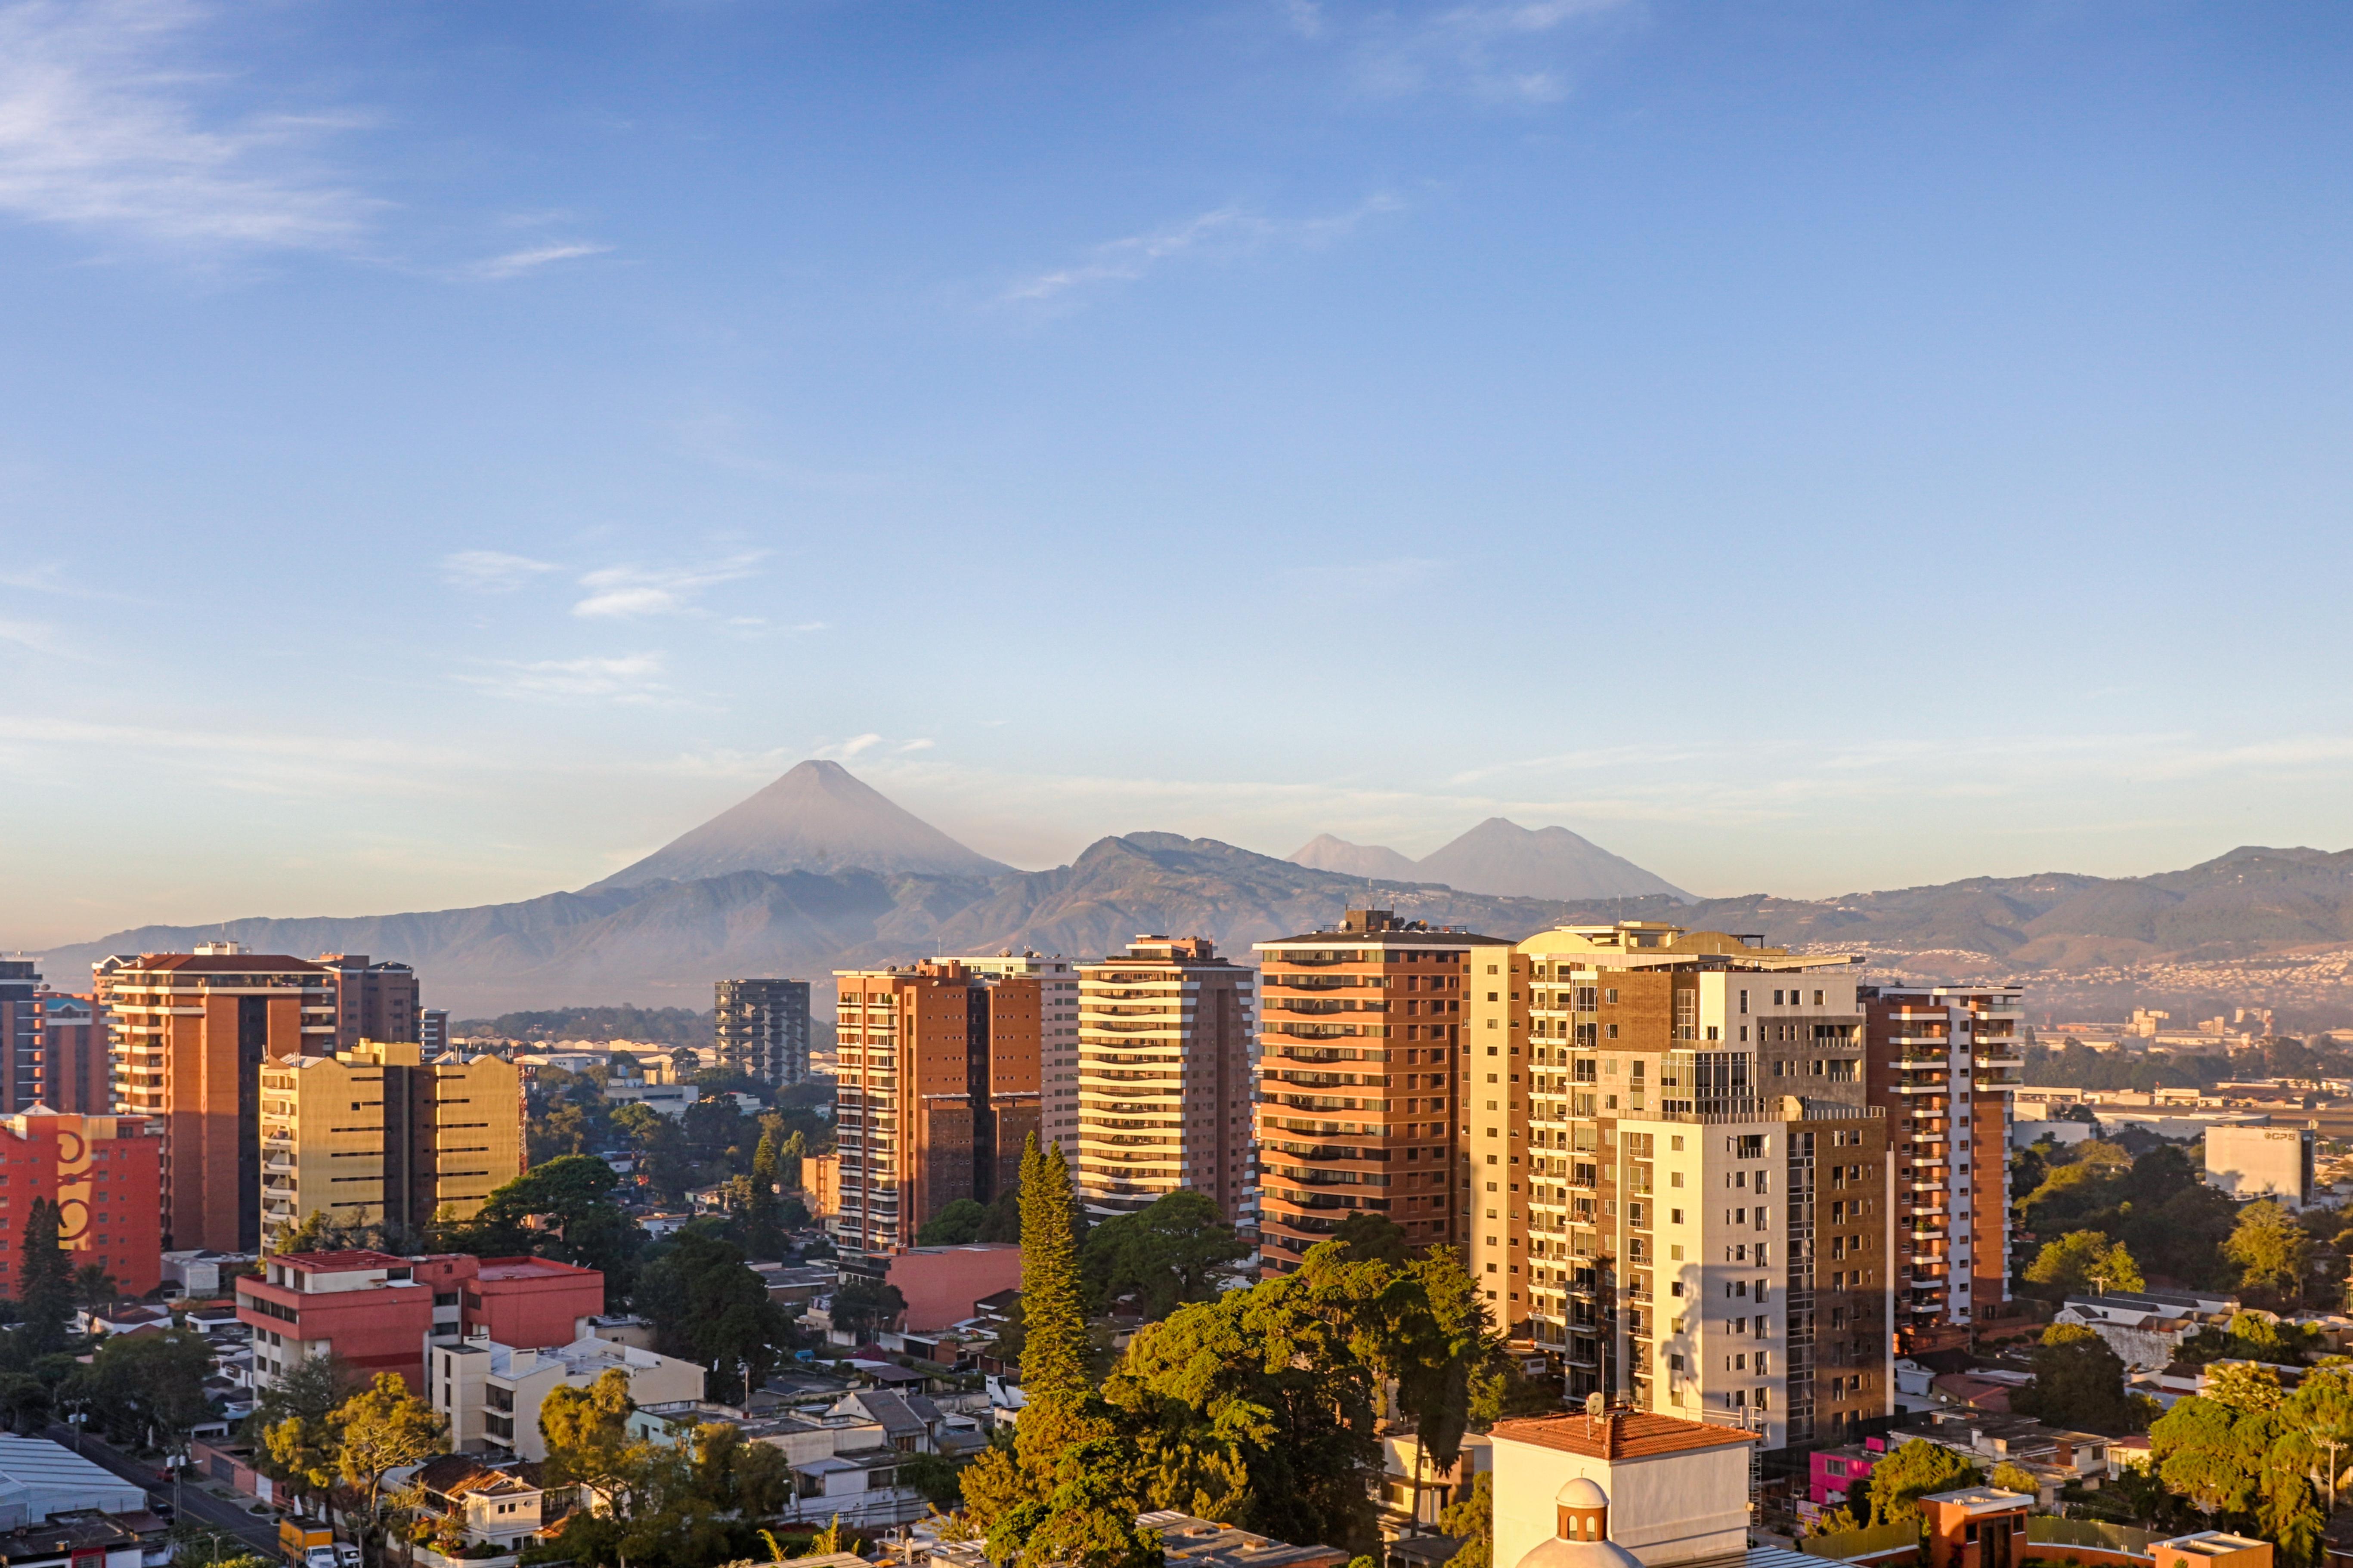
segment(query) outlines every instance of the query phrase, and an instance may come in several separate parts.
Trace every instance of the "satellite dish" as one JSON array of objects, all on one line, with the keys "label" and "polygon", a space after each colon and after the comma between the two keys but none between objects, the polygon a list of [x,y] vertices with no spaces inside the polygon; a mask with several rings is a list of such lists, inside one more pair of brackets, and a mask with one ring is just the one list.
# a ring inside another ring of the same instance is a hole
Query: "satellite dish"
[{"label": "satellite dish", "polygon": [[1602,1393],[1598,1391],[1588,1394],[1586,1400],[1585,1408],[1588,1416],[1599,1416],[1606,1413],[1606,1399]]}]

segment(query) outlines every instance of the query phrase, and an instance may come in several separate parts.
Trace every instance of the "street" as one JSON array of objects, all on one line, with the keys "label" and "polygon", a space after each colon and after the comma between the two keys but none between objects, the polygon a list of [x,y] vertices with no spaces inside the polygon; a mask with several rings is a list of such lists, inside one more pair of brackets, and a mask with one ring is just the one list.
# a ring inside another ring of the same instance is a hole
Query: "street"
[{"label": "street", "polygon": [[[276,1515],[258,1516],[213,1497],[194,1486],[178,1488],[179,1516],[230,1533],[264,1557],[275,1561],[280,1554]],[[80,1439],[79,1451],[85,1458],[125,1479],[143,1487],[152,1500],[174,1503],[174,1489],[157,1483],[155,1468],[119,1453],[100,1439],[87,1435]],[[76,1447],[73,1431],[65,1426],[51,1426],[41,1435],[71,1450]]]}]

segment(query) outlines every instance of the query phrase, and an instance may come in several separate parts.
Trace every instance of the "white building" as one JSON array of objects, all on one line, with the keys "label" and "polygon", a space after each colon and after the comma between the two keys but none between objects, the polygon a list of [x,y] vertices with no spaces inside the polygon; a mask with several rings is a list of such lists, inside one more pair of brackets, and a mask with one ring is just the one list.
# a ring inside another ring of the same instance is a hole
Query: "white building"
[{"label": "white building", "polygon": [[2238,1199],[2274,1197],[2296,1209],[2307,1206],[2313,1200],[2315,1183],[2315,1133],[2309,1129],[2261,1126],[2210,1126],[2204,1135],[2206,1183]]},{"label": "white building", "polygon": [[648,1350],[589,1337],[553,1350],[523,1350],[479,1338],[430,1348],[427,1371],[427,1393],[434,1411],[448,1420],[449,1446],[459,1453],[539,1459],[547,1457],[539,1420],[540,1404],[555,1386],[586,1387],[608,1370],[621,1369],[628,1378],[631,1399],[640,1405],[702,1399],[706,1374],[703,1367]]},{"label": "white building", "polygon": [[1747,1548],[1751,1460],[1757,1436],[1740,1429],[1642,1412],[1613,1411],[1602,1415],[1566,1415],[1504,1421],[1493,1429],[1493,1561],[1498,1568],[1519,1568],[1542,1549],[1537,1568],[1562,1555],[1547,1542],[1602,1541],[1620,1546],[1645,1568],[1665,1568],[1703,1559],[1737,1559]]}]

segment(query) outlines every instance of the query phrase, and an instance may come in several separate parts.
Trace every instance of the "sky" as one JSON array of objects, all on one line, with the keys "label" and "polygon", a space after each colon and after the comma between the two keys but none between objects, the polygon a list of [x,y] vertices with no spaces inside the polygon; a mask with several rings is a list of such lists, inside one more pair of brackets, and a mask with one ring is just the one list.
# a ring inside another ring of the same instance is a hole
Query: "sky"
[{"label": "sky", "polygon": [[83,941],[133,923],[452,908],[593,882],[811,756],[829,756],[987,855],[1044,868],[1109,832],[1176,830],[1285,855],[1319,831],[1422,855],[1487,816],[1568,826],[1697,893],[1806,896],[2050,869],[2142,875],[2253,844],[2353,846],[2353,686],[2346,681],[2353,10],[2262,4],[1690,5],[1666,0],[1205,0],[1191,5],[833,0],[514,0],[500,5],[0,1],[0,947]]}]

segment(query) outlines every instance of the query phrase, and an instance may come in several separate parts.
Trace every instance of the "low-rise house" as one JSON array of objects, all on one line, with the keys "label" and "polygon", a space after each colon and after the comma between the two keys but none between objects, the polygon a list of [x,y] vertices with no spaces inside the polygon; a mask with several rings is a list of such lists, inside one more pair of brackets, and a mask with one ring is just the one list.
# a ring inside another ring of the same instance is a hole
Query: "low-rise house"
[{"label": "low-rise house", "polygon": [[2108,1437],[2052,1427],[2029,1417],[1967,1410],[1943,1410],[1887,1435],[1890,1452],[1907,1440],[1926,1440],[1989,1467],[2008,1462],[2036,1477],[2045,1503],[2063,1486],[2075,1482],[2095,1489],[2108,1475]]},{"label": "low-rise house", "polygon": [[564,1488],[552,1494],[541,1484],[540,1466],[529,1460],[492,1466],[468,1455],[446,1455],[427,1463],[415,1473],[411,1482],[421,1489],[427,1504],[466,1545],[512,1551],[534,1543],[542,1530],[571,1511],[572,1488]]},{"label": "low-rise house", "polygon": [[781,1303],[806,1305],[830,1295],[839,1282],[839,1268],[831,1264],[786,1264],[779,1262],[750,1265],[761,1278],[772,1300]]},{"label": "low-rise house", "polygon": [[902,1453],[938,1453],[935,1436],[946,1420],[934,1404],[921,1394],[906,1394],[882,1389],[860,1389],[844,1395],[828,1412],[829,1417],[848,1417],[878,1425],[883,1433],[883,1445]]},{"label": "low-rise house", "polygon": [[78,1331],[106,1337],[127,1333],[161,1332],[173,1327],[173,1315],[170,1307],[140,1303],[125,1303],[108,1308],[79,1310],[75,1317]]},{"label": "low-rise house", "polygon": [[591,1337],[552,1350],[518,1349],[482,1338],[433,1347],[427,1377],[428,1397],[436,1413],[448,1420],[450,1445],[458,1453],[542,1460],[547,1456],[539,1424],[539,1407],[546,1394],[559,1385],[586,1387],[608,1370],[620,1370],[628,1379],[632,1399],[641,1405],[702,1398],[706,1370],[692,1363]]},{"label": "low-rise house", "polygon": [[0,1531],[0,1568],[142,1568],[147,1548],[142,1535],[122,1520],[96,1510],[61,1513],[40,1522]]},{"label": "low-rise house", "polygon": [[1809,1457],[1808,1501],[1826,1508],[1860,1500],[1859,1494],[1877,1463],[1886,1456],[1886,1439],[1874,1437],[1859,1444],[1814,1451]]},{"label": "low-rise house", "polygon": [[2154,1370],[2172,1362],[2183,1342],[2203,1326],[2225,1326],[2240,1308],[2237,1300],[2210,1292],[2143,1291],[2068,1296],[2053,1318],[2053,1323],[2090,1327],[2133,1370]]},{"label": "low-rise house", "polygon": [[1350,1559],[1345,1550],[1319,1544],[1298,1546],[1169,1510],[1140,1515],[1136,1524],[1157,1532],[1162,1540],[1165,1563],[1171,1568],[1182,1563],[1187,1568],[1339,1568]]},{"label": "low-rise house", "polygon": [[1465,1434],[1453,1466],[1441,1468],[1422,1456],[1418,1432],[1399,1429],[1382,1436],[1383,1473],[1378,1482],[1367,1483],[1377,1500],[1382,1534],[1386,1540],[1412,1531],[1435,1529],[1444,1509],[1468,1493],[1477,1475],[1492,1468],[1493,1445],[1483,1434]]}]

